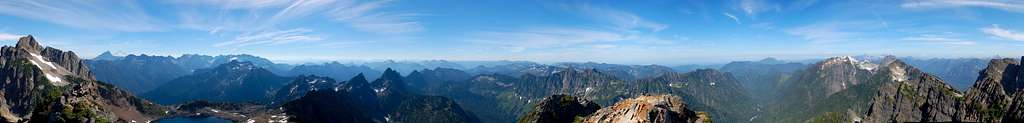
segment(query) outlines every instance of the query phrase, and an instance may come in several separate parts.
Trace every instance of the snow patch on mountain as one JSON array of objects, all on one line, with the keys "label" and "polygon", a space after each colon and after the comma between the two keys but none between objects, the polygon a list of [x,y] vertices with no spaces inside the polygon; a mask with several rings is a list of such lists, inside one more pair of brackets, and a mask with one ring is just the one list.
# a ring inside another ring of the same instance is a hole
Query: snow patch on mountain
[{"label": "snow patch on mountain", "polygon": [[45,77],[53,84],[57,86],[61,86],[69,84],[68,83],[64,81],[61,77],[65,75],[69,75],[71,73],[58,66],[54,65],[53,63],[46,60],[40,55],[33,53],[29,54],[33,57],[32,58],[28,60],[37,67],[44,73],[44,77]]}]

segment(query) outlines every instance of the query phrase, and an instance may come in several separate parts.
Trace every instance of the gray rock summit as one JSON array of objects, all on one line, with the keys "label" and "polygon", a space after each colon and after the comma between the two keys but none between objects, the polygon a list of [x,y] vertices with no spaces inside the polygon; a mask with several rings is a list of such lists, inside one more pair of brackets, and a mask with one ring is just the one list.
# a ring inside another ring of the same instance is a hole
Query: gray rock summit
[{"label": "gray rock summit", "polygon": [[42,47],[33,36],[27,36],[19,39],[15,47],[5,46],[0,49],[0,80],[4,80],[0,87],[0,95],[4,95],[0,101],[0,120],[7,122],[148,122],[162,116],[166,108],[135,97],[129,93],[111,85],[96,81],[89,69],[77,55],[70,51],[64,51],[50,47]]}]

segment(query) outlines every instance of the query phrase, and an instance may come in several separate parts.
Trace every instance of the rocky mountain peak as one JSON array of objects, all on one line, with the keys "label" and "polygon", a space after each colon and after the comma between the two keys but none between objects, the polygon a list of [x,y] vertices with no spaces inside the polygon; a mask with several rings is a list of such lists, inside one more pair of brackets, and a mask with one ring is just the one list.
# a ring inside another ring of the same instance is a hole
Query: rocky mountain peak
[{"label": "rocky mountain peak", "polygon": [[67,83],[63,81],[63,76],[73,76],[88,80],[95,80],[95,78],[89,70],[87,66],[75,53],[68,51],[64,51],[50,47],[44,47],[37,42],[30,34],[29,36],[21,37],[15,47],[4,46],[2,56],[10,56],[4,59],[14,60],[19,59],[25,59],[38,68],[43,72],[45,77],[56,85],[64,85]]},{"label": "rocky mountain peak", "polygon": [[[113,55],[114,54],[109,51],[106,51],[93,58],[92,60],[118,60],[126,57],[117,56]],[[133,55],[128,55],[131,56],[135,56]]]},{"label": "rocky mountain peak", "polygon": [[779,64],[784,63],[786,62],[772,57],[768,57],[768,58],[763,59],[757,62],[760,62],[758,63],[769,64]]},{"label": "rocky mountain peak", "polygon": [[17,48],[28,50],[28,51],[36,53],[40,52],[43,48],[34,38],[32,35],[30,35],[23,37],[19,38],[19,39],[16,45]]},{"label": "rocky mountain peak", "polygon": [[300,75],[293,80],[287,85],[283,86],[280,90],[278,90],[273,101],[280,102],[285,102],[300,98],[302,96],[311,91],[318,91],[327,90],[331,89],[331,87],[336,85],[336,81],[331,78],[312,75]]},{"label": "rocky mountain peak", "polygon": [[395,103],[396,100],[401,100],[402,95],[405,95],[407,91],[405,87],[406,85],[404,81],[402,76],[396,71],[389,68],[384,71],[382,76],[371,83],[374,94],[384,100],[381,102],[391,103]]},{"label": "rocky mountain peak", "polygon": [[92,122],[109,121],[126,122],[130,120],[139,121],[151,121],[157,116],[154,112],[161,112],[162,108],[144,100],[139,99],[120,89],[104,83],[96,82],[91,72],[83,61],[71,51],[64,51],[50,47],[44,47],[31,36],[20,37],[15,47],[5,46],[0,49],[0,78],[6,82],[0,87],[3,96],[0,102],[0,120],[8,122]]},{"label": "rocky mountain peak", "polygon": [[864,61],[858,60],[855,58],[851,56],[842,56],[838,57],[835,57],[827,59],[819,64],[822,68],[840,65],[852,65],[859,69],[868,70],[868,71],[872,71],[879,67],[879,65],[877,64],[872,63],[869,61]]},{"label": "rocky mountain peak", "polygon": [[334,91],[340,91],[342,90],[347,91],[351,91],[351,89],[356,88],[369,88],[369,83],[365,76],[361,73],[360,73],[354,77],[351,78],[343,84],[338,86],[334,88]]}]

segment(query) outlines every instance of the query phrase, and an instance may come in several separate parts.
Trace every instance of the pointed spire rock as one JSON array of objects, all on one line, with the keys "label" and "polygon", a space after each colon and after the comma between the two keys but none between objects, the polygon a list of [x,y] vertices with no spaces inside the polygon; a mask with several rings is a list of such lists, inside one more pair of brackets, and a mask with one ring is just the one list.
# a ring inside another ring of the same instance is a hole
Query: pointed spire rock
[{"label": "pointed spire rock", "polygon": [[353,84],[358,83],[364,85],[368,83],[368,81],[364,75],[363,73],[359,73],[359,74],[355,76],[349,80],[348,79],[348,83]]},{"label": "pointed spire rock", "polygon": [[384,72],[382,76],[381,77],[382,79],[386,78],[388,79],[397,78],[401,78],[402,76],[396,71],[390,68],[387,68]]},{"label": "pointed spire rock", "polygon": [[19,38],[19,40],[16,45],[16,47],[34,52],[40,52],[43,48],[34,38],[32,35],[30,35],[23,37]]}]

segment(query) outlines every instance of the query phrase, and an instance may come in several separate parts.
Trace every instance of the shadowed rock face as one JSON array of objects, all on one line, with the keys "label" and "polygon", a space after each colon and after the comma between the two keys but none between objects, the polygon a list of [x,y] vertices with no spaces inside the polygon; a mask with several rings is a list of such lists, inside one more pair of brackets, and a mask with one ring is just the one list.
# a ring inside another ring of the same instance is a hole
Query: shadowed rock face
[{"label": "shadowed rock face", "polygon": [[1024,97],[1024,91],[1019,91],[1015,94],[1014,95],[1014,99],[1011,103],[1007,110],[1008,111],[1005,116],[1004,116],[1002,121],[1005,122],[1011,123],[1024,122]]},{"label": "shadowed rock face", "polygon": [[1008,94],[1013,94],[1014,90],[1020,89],[1020,87],[1015,87],[1016,79],[1019,74],[1020,65],[1019,61],[1012,59],[995,59],[989,62],[989,66],[981,72],[978,81],[967,92],[965,98],[964,106],[960,107],[965,114],[962,118],[966,121],[977,121],[994,122],[1002,119],[1000,117],[1005,110],[1010,101],[1013,97]]},{"label": "shadowed rock face", "polygon": [[571,123],[581,118],[584,118],[600,109],[599,105],[593,102],[567,95],[552,95],[539,102],[535,108],[531,112],[527,114],[518,121],[520,123]]}]

